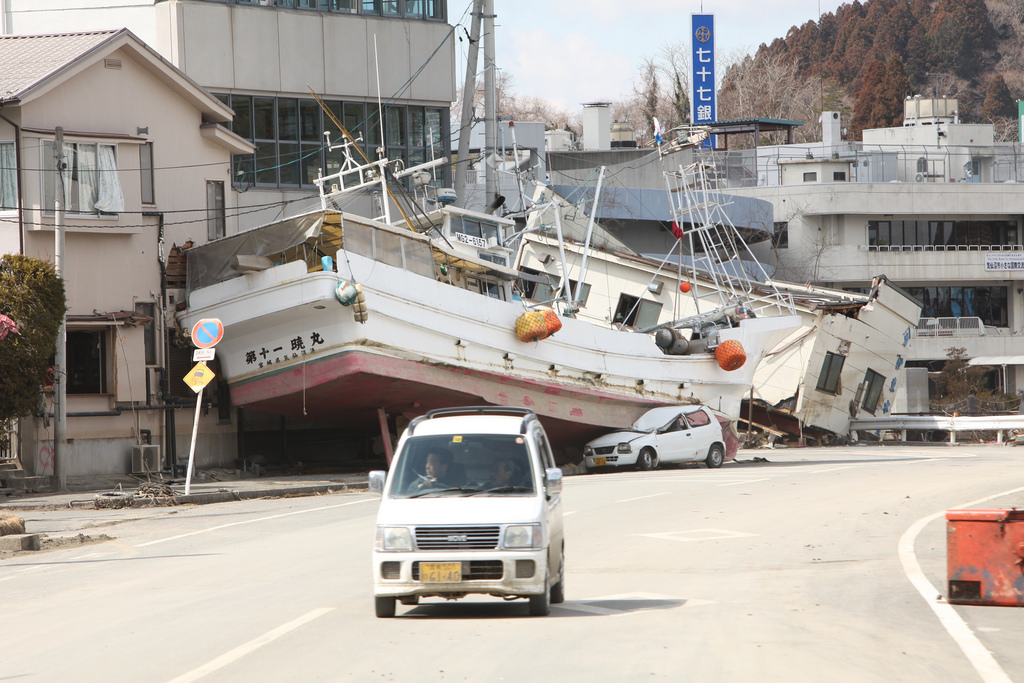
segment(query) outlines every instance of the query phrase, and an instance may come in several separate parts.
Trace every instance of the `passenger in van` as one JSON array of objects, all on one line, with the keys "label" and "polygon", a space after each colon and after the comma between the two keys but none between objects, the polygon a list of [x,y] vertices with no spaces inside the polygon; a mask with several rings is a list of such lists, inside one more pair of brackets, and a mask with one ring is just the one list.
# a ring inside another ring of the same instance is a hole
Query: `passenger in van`
[{"label": "passenger in van", "polygon": [[492,463],[490,477],[486,485],[487,488],[494,488],[514,485],[518,483],[518,473],[513,459],[506,456],[496,458]]},{"label": "passenger in van", "polygon": [[428,453],[425,466],[425,476],[415,485],[414,489],[421,489],[451,486],[449,471],[453,460],[452,453],[446,449],[436,448]]}]

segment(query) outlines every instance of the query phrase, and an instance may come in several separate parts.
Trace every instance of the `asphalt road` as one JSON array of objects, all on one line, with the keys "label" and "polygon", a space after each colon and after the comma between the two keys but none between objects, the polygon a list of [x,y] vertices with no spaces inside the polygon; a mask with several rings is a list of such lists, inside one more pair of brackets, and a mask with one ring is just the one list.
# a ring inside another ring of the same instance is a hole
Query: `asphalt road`
[{"label": "asphalt road", "polygon": [[946,593],[945,509],[964,507],[1024,507],[1024,449],[1006,446],[958,447],[871,447],[745,451],[741,458],[767,457],[767,463],[729,463],[718,471],[699,467],[566,478],[567,599],[546,618],[527,617],[527,602],[477,598],[448,603],[432,599],[414,607],[399,606],[396,619],[373,617],[370,558],[377,498],[359,493],[158,509],[29,511],[25,515],[30,531],[112,537],[103,542],[0,559],[0,681],[533,681],[576,680],[765,681],[1024,681],[1024,612],[1020,608],[948,606],[939,596]]}]

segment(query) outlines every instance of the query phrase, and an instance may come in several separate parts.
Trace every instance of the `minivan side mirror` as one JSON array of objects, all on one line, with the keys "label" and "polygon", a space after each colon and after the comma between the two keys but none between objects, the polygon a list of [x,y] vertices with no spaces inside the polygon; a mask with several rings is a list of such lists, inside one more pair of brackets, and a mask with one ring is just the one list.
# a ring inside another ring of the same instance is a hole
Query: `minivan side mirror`
[{"label": "minivan side mirror", "polygon": [[372,492],[380,493],[382,494],[386,477],[386,472],[381,470],[370,471],[368,475],[369,489]]},{"label": "minivan side mirror", "polygon": [[545,468],[546,490],[548,496],[561,493],[562,489],[563,471],[559,468]]}]

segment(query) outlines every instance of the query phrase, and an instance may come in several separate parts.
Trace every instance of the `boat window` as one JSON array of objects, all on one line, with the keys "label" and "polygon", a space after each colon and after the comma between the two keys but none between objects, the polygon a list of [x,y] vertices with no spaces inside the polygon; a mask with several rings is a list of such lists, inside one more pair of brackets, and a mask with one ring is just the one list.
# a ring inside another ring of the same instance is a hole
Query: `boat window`
[{"label": "boat window", "polygon": [[386,264],[398,267],[403,267],[402,258],[402,252],[400,238],[396,235],[383,231],[375,231],[375,252],[374,259]]},{"label": "boat window", "polygon": [[427,277],[431,278],[435,277],[433,256],[429,245],[412,239],[402,239],[403,254],[405,261],[405,268],[411,272]]},{"label": "boat window", "polygon": [[636,297],[622,293],[620,297],[612,323],[641,328],[651,327],[657,324],[662,307],[661,303],[651,301],[641,300]]},{"label": "boat window", "polygon": [[495,281],[473,278],[468,278],[467,281],[468,288],[491,298],[502,300],[506,300],[505,291],[501,284]]},{"label": "boat window", "polygon": [[372,238],[370,229],[364,226],[346,224],[343,229],[344,247],[347,251],[369,257],[373,259],[373,251]]}]

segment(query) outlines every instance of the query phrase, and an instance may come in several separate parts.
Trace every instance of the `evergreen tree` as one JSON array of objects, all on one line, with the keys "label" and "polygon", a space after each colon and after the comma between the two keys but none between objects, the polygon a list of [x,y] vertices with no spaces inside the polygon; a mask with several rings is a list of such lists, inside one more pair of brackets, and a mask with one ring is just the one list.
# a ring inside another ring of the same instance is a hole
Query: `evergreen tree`
[{"label": "evergreen tree", "polygon": [[1002,75],[997,73],[989,82],[982,108],[981,115],[984,121],[993,121],[999,117],[1014,118],[1017,114],[1017,106]]},{"label": "evergreen tree", "polygon": [[886,75],[886,64],[880,60],[875,59],[866,66],[861,75],[861,86],[855,97],[854,114],[851,124],[854,139],[859,139],[864,129],[881,127],[873,118],[876,114],[875,107],[879,99],[879,92]]},{"label": "evergreen tree", "polygon": [[904,107],[904,100],[910,93],[911,85],[904,71],[902,62],[898,56],[893,55],[886,64],[884,77],[876,91],[876,99],[872,106],[870,118],[872,127],[892,127],[901,125],[903,121]]},{"label": "evergreen tree", "polygon": [[40,403],[40,391],[45,382],[55,352],[57,333],[66,308],[64,283],[56,274],[52,265],[36,259],[20,255],[5,255],[0,258],[0,315],[7,316],[17,327],[17,332],[9,330],[0,344],[0,420],[31,415],[36,412]]}]

